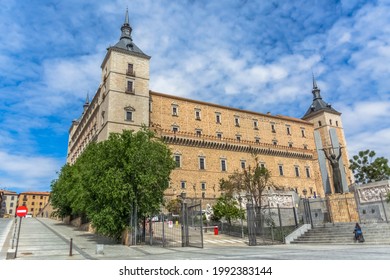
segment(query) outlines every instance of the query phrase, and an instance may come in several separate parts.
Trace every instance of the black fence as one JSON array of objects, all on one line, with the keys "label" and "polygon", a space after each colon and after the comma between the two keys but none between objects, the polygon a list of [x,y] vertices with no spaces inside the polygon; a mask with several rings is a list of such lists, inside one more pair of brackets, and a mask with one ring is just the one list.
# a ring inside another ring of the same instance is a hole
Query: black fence
[{"label": "black fence", "polygon": [[279,243],[284,243],[285,237],[297,228],[304,222],[298,219],[297,209],[293,207],[289,208],[275,207],[255,207],[249,204],[247,206],[247,229],[248,241],[250,246],[257,245],[263,245]]},{"label": "black fence", "polygon": [[179,216],[171,213],[161,213],[148,218],[144,224],[143,229],[140,231],[144,233],[139,237],[139,241],[142,243],[154,246],[171,247],[196,247],[203,248],[203,221],[204,217],[202,213],[202,208],[201,204],[192,205],[182,204],[182,212]]}]

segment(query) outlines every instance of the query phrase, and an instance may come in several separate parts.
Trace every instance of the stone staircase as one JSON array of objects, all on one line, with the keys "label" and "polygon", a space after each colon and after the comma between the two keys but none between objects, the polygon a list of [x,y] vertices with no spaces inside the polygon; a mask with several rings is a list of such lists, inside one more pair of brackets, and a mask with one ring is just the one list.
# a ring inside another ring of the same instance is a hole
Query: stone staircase
[{"label": "stone staircase", "polygon": [[[336,224],[329,223],[322,226],[317,226],[290,242],[292,244],[353,244],[357,243],[353,239],[354,235],[353,232],[355,223],[334,223]],[[364,224],[360,224],[362,229],[365,240],[364,244],[390,244],[390,223],[370,223]]]}]

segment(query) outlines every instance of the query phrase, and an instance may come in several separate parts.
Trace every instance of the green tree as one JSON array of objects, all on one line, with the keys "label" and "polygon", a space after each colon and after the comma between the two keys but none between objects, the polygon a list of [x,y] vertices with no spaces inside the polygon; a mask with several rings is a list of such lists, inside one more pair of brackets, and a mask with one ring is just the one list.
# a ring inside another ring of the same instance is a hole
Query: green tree
[{"label": "green tree", "polygon": [[[119,238],[124,229],[128,227],[131,216],[135,209],[138,217],[150,215],[158,211],[163,201],[164,191],[168,188],[169,176],[175,165],[169,148],[150,131],[144,128],[137,132],[125,131],[120,134],[110,134],[108,140],[97,143],[91,143],[77,160],[73,166],[69,167],[69,174],[67,168],[62,169],[58,179],[52,185],[53,196],[57,198],[52,203],[57,208],[58,213],[65,214],[71,213],[85,214],[99,233],[112,237]],[[62,197],[67,198],[66,203],[60,202]]]},{"label": "green tree", "polygon": [[181,212],[181,203],[179,199],[173,199],[169,201],[166,206],[165,206],[168,211],[174,214],[180,214]]},{"label": "green tree", "polygon": [[225,218],[229,224],[230,225],[232,224],[232,220],[238,219],[240,218],[244,219],[245,215],[245,211],[241,209],[241,211],[238,207],[238,203],[236,199],[235,199],[231,196],[224,194],[218,198],[216,203],[213,207],[213,219],[216,220],[221,220],[219,219]]},{"label": "green tree", "polygon": [[376,181],[386,180],[390,178],[390,168],[388,165],[388,160],[383,157],[378,157],[374,159],[376,154],[374,151],[366,150],[365,151],[361,151],[356,155],[349,160],[350,164],[349,168],[351,169],[355,177],[355,181],[359,184],[363,184],[371,182]]},{"label": "green tree", "polygon": [[50,201],[53,206],[57,209],[53,212],[53,216],[59,217],[63,218],[72,214],[72,202],[70,196],[70,192],[72,188],[77,181],[75,174],[75,167],[70,165],[66,164],[61,168],[58,179],[52,181],[51,186],[51,190]]},{"label": "green tree", "polygon": [[256,208],[262,208],[262,198],[264,191],[270,187],[275,187],[271,180],[271,174],[269,170],[264,167],[259,165],[256,160],[256,164],[254,168],[250,166],[242,171],[240,172],[236,171],[226,179],[220,179],[220,187],[221,191],[225,193],[229,196],[233,196],[235,194],[239,194],[243,193],[248,194],[252,197],[252,202]]}]

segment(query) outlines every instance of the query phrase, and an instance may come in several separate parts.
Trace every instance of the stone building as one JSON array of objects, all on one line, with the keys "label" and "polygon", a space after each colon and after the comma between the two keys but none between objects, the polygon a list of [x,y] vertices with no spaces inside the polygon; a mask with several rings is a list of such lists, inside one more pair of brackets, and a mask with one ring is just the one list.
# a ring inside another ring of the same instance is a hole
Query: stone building
[{"label": "stone building", "polygon": [[16,192],[5,190],[0,190],[0,191],[3,195],[2,200],[0,198],[0,218],[13,217],[15,216],[17,203],[18,199],[18,195]]},{"label": "stone building", "polygon": [[150,90],[149,85],[149,62],[151,57],[147,55],[133,42],[131,25],[126,11],[125,21],[122,26],[120,40],[113,46],[109,47],[101,66],[101,82],[91,101],[87,97],[82,115],[72,122],[69,132],[67,162],[72,164],[91,141],[105,141],[112,132],[120,133],[124,130],[138,130],[143,124],[158,133],[171,149],[178,168],[172,172],[170,186],[166,193],[168,199],[183,193],[189,198],[212,200],[220,195],[219,180],[226,177],[234,172],[255,165],[254,153],[259,162],[271,171],[272,181],[281,189],[292,191],[301,196],[306,189],[308,196],[314,197],[334,193],[331,177],[332,172],[324,154],[323,148],[337,154],[339,145],[343,147],[340,165],[342,175],[343,191],[347,193],[352,177],[349,171],[346,145],[340,113],[323,101],[313,76],[313,102],[302,119],[286,116],[259,113],[166,94]]},{"label": "stone building", "polygon": [[18,207],[24,205],[22,206],[26,206],[28,210],[28,214],[32,216],[33,217],[37,217],[38,215],[41,211],[46,205],[49,202],[50,192],[23,192],[19,194],[18,203]]}]

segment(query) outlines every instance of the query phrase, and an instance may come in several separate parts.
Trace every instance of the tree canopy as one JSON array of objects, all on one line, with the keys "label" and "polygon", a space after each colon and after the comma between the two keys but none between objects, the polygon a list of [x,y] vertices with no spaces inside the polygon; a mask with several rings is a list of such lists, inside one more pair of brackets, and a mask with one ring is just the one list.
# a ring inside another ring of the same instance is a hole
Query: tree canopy
[{"label": "tree canopy", "polygon": [[225,218],[227,222],[231,225],[232,224],[232,220],[239,219],[239,218],[244,219],[245,217],[245,212],[243,209],[239,209],[238,207],[239,205],[236,199],[228,195],[224,194],[217,199],[217,203],[213,206],[213,220],[219,220],[223,218]]},{"label": "tree canopy", "polygon": [[129,225],[129,217],[135,206],[139,217],[151,215],[158,211],[163,201],[163,195],[169,184],[169,176],[175,165],[170,149],[163,143],[149,130],[144,128],[137,132],[125,131],[120,134],[110,134],[108,140],[102,142],[89,144],[85,150],[73,165],[66,164],[60,171],[58,179],[52,182],[52,204],[57,210],[57,215],[62,216],[73,214],[83,214],[87,216],[98,233],[113,237],[119,238],[124,229]]},{"label": "tree canopy", "polygon": [[220,187],[221,191],[230,196],[234,194],[239,194],[243,193],[248,194],[252,197],[252,201],[255,207],[261,207],[262,201],[262,197],[265,190],[269,187],[273,186],[271,179],[271,174],[269,170],[262,166],[256,164],[255,168],[250,166],[248,168],[244,169],[240,172],[236,171],[226,179],[221,179],[220,183]]},{"label": "tree canopy", "polygon": [[377,181],[386,180],[390,178],[390,168],[388,165],[388,159],[381,157],[373,158],[377,155],[374,151],[367,150],[361,151],[357,154],[359,155],[355,155],[349,160],[350,164],[350,168],[354,175],[356,183],[361,184]]}]

